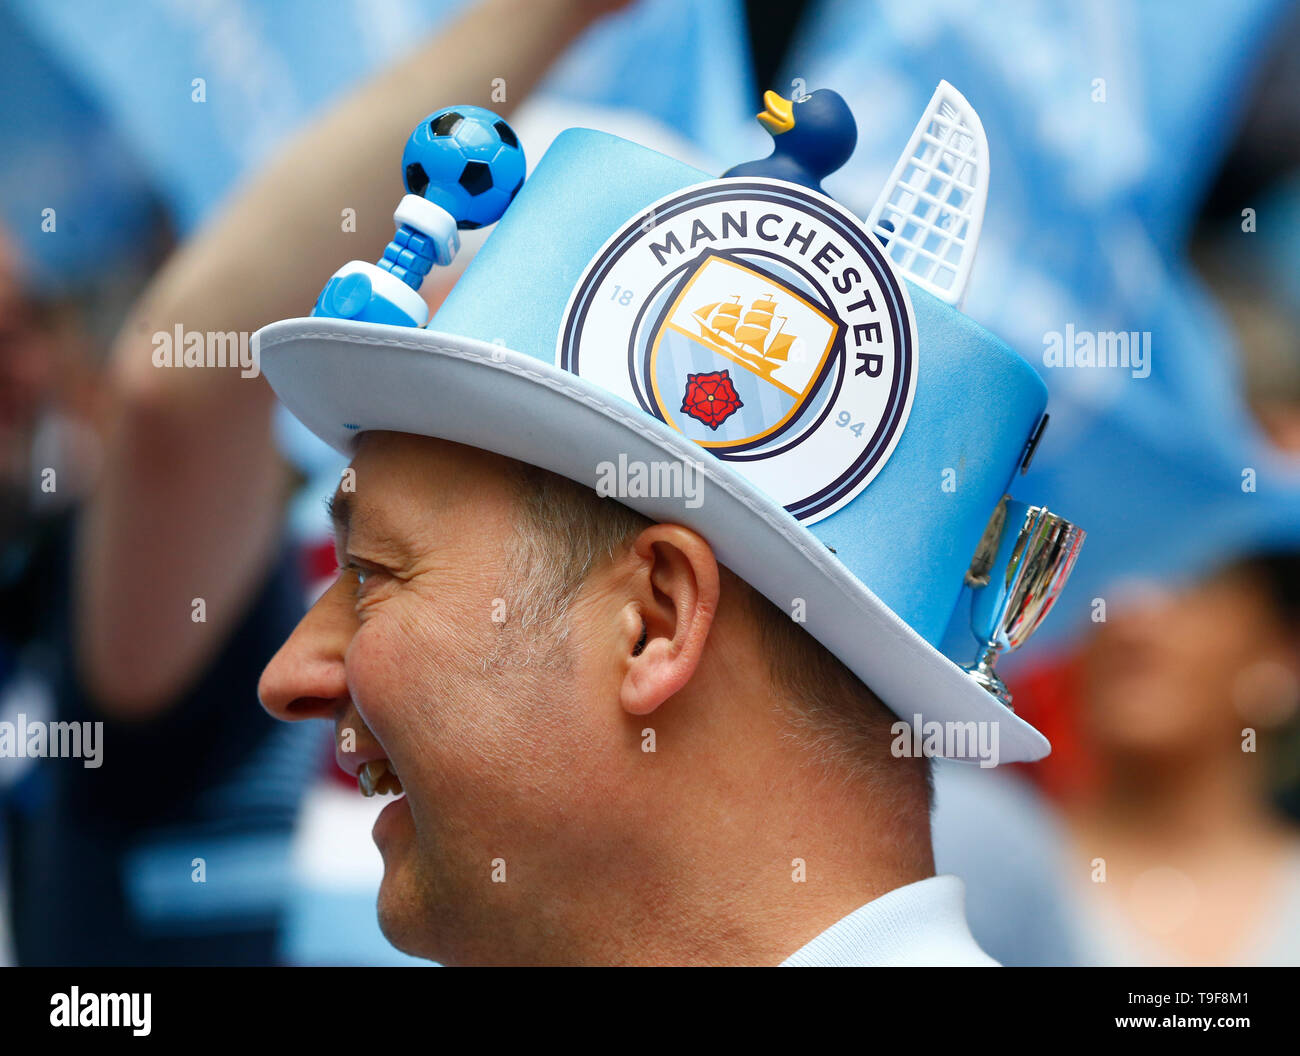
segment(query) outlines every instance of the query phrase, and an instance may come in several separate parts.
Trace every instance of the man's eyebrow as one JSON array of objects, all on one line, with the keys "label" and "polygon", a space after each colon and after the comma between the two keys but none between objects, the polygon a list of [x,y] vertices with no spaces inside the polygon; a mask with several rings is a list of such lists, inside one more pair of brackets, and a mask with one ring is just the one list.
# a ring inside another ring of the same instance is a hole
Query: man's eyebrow
[{"label": "man's eyebrow", "polygon": [[406,545],[393,531],[382,511],[364,504],[356,505],[350,493],[339,490],[324,503],[333,524],[336,536],[346,540],[357,538],[363,545],[380,553],[387,553],[391,556],[402,556],[408,553]]},{"label": "man's eyebrow", "polygon": [[336,533],[341,533],[346,537],[350,526],[352,511],[351,499],[347,494],[337,490],[333,495],[326,500],[325,506]]}]

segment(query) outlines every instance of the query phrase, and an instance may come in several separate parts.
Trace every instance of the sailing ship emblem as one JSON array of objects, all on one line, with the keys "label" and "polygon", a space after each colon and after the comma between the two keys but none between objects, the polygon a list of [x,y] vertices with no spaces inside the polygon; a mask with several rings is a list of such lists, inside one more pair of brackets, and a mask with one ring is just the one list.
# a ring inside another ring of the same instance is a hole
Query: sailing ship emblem
[{"label": "sailing ship emblem", "polygon": [[[729,301],[705,305],[692,313],[699,323],[702,340],[721,351],[725,350],[744,359],[749,366],[769,380],[775,369],[788,361],[790,349],[796,340],[795,335],[782,332],[788,321],[788,316],[776,316],[777,302],[769,293],[755,299],[743,313],[739,295],[733,295]],[[779,322],[773,330],[773,321],[778,318]]]},{"label": "sailing ship emblem", "polygon": [[804,293],[750,262],[707,251],[685,278],[662,315],[648,355],[650,389],[659,412],[666,422],[707,447],[734,451],[764,441],[797,422],[816,393],[840,326]]}]

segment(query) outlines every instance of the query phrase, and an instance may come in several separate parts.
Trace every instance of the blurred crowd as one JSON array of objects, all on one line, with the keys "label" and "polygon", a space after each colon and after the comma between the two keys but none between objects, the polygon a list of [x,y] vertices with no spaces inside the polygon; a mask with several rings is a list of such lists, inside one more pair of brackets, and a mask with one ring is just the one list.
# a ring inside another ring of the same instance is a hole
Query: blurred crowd
[{"label": "blurred crowd", "polygon": [[[531,0],[405,0],[395,3],[132,0],[116,5],[0,0],[0,720],[104,722],[105,765],[94,769],[68,759],[0,758],[0,963],[416,964],[386,945],[373,919],[380,864],[368,833],[376,809],[334,767],[331,730],[273,722],[256,704],[257,675],[336,567],[323,506],[345,462],[278,410],[266,382],[226,369],[168,371],[153,363],[159,333],[248,334],[274,319],[304,315],[338,263],[382,249],[401,188],[400,147],[419,118],[448,103],[484,104],[510,118],[533,165],[559,130],[576,124],[622,134],[714,172],[763,153],[765,134],[753,120],[763,90],[837,89],[859,117],[858,150],[826,190],[864,216],[938,80],[950,80],[978,110],[991,143],[991,197],[966,311],[1037,366],[1051,392],[1051,424],[1015,497],[1044,502],[1090,532],[1078,570],[1039,637],[1001,665],[1021,712],[1054,742],[1046,762],[996,770],[938,763],[934,834],[937,869],[964,877],[973,934],[1005,964],[1300,964],[1300,122],[1300,7],[1284,0],[981,4],[933,0]],[[1149,372],[1050,366],[1043,347],[1064,330],[1148,334]],[[424,291],[434,307],[486,233],[467,233],[465,251]],[[967,627],[952,628],[950,655],[974,655]]]}]

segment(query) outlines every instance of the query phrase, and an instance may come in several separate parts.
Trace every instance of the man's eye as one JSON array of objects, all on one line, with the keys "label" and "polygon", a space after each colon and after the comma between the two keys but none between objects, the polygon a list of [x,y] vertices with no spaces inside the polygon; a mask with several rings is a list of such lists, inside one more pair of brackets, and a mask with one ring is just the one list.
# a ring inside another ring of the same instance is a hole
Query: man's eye
[{"label": "man's eye", "polygon": [[362,586],[367,582],[368,573],[366,569],[353,562],[348,562],[342,566],[340,571],[344,573],[351,573],[355,574],[358,586]]}]

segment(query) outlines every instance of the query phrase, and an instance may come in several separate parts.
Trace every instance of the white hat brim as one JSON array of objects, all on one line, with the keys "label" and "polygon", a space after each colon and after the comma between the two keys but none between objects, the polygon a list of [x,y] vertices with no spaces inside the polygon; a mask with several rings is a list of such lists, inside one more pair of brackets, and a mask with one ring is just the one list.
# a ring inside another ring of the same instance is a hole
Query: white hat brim
[{"label": "white hat brim", "polygon": [[349,455],[360,432],[380,430],[431,436],[499,453],[595,487],[598,463],[625,453],[629,462],[675,461],[698,466],[704,478],[704,501],[694,509],[679,498],[619,497],[619,501],[652,519],[685,524],[709,541],[720,561],[786,612],[794,598],[805,599],[805,628],[855,673],[893,712],[915,729],[985,729],[983,744],[962,738],[971,750],[935,753],[953,759],[976,762],[996,742],[996,762],[1034,761],[1050,753],[1048,739],[976,683],[879,600],[833,553],[781,506],[676,431],[582,378],[528,355],[491,343],[428,330],[323,318],[304,318],[275,322],[258,332],[260,367],[282,402],[304,425],[338,451]]}]

